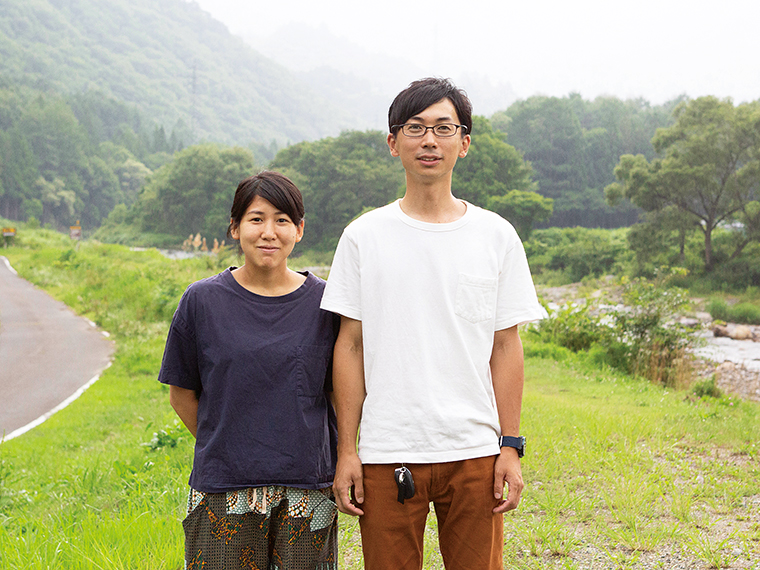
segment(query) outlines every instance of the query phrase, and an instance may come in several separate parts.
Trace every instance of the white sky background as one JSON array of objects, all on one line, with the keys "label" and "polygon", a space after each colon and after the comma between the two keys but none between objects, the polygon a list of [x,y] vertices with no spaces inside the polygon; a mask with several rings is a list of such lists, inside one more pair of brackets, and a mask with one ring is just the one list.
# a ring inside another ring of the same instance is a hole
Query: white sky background
[{"label": "white sky background", "polygon": [[536,94],[563,96],[575,90],[588,100],[600,95],[614,95],[624,99],[642,97],[656,105],[680,95],[732,97],[736,103],[760,99],[760,0],[729,0],[705,2],[681,0],[600,1],[596,0],[439,0],[430,3],[411,0],[195,0],[202,8],[227,25],[233,34],[266,38],[293,22],[329,30],[333,35],[350,41],[367,51],[402,58],[421,69],[423,76],[435,75],[459,78],[467,74],[489,79],[494,85],[508,83],[520,99]]}]

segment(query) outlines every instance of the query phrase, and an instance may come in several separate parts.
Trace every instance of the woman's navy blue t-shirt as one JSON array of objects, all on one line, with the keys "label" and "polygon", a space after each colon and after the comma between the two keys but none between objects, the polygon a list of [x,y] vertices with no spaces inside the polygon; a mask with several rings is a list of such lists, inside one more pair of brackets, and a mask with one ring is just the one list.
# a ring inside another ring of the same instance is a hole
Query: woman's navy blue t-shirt
[{"label": "woman's navy blue t-shirt", "polygon": [[337,434],[334,411],[327,396],[331,389],[331,358],[339,322],[336,315],[318,308],[326,282],[308,272],[305,282],[292,293],[277,297],[260,296],[245,289],[232,277],[231,268],[215,276],[193,283],[185,292],[175,313],[168,336],[159,377],[160,382],[199,392],[198,424],[193,468],[189,483],[195,490],[217,493],[264,485],[281,485],[316,490],[330,486],[335,472]]}]

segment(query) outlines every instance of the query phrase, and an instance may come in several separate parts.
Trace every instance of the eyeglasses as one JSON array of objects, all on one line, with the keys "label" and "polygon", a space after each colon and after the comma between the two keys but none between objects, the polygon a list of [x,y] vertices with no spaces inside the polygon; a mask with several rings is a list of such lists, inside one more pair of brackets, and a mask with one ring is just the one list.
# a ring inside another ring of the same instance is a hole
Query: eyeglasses
[{"label": "eyeglasses", "polygon": [[457,132],[460,127],[466,131],[467,127],[464,125],[458,125],[451,123],[443,123],[432,126],[427,126],[417,123],[409,123],[400,125],[393,125],[391,130],[400,129],[406,137],[419,138],[424,136],[428,130],[432,130],[435,136],[444,138],[449,137],[453,137]]}]

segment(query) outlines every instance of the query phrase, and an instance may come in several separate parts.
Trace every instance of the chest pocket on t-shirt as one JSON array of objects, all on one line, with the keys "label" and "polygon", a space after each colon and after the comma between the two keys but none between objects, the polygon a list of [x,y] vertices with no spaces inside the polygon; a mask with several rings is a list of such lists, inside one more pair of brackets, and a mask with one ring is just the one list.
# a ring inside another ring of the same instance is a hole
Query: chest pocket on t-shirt
[{"label": "chest pocket on t-shirt", "polygon": [[494,278],[473,276],[461,273],[458,277],[455,304],[455,314],[473,323],[477,323],[492,318],[495,310],[498,280]]},{"label": "chest pocket on t-shirt", "polygon": [[332,350],[330,346],[308,345],[302,345],[297,347],[296,353],[297,357],[298,395],[313,397],[322,395],[324,392],[324,384],[330,360]]}]

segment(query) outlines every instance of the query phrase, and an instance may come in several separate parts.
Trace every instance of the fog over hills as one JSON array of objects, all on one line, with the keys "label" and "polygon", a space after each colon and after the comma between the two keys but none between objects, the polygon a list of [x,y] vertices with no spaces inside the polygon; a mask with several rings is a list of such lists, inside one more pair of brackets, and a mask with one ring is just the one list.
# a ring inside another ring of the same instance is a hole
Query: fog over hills
[{"label": "fog over hills", "polygon": [[[301,23],[295,23],[280,28],[270,34],[262,34],[258,31],[240,33],[241,37],[258,51],[286,67],[318,92],[359,118],[361,122],[355,128],[387,129],[387,109],[394,96],[412,81],[425,76],[424,70],[405,59],[369,51],[347,39],[336,36],[324,25],[317,27]],[[475,72],[452,78],[460,85],[464,86],[472,100],[477,114],[490,115],[496,111],[506,109],[517,97],[509,84],[495,84],[489,79]]]}]

